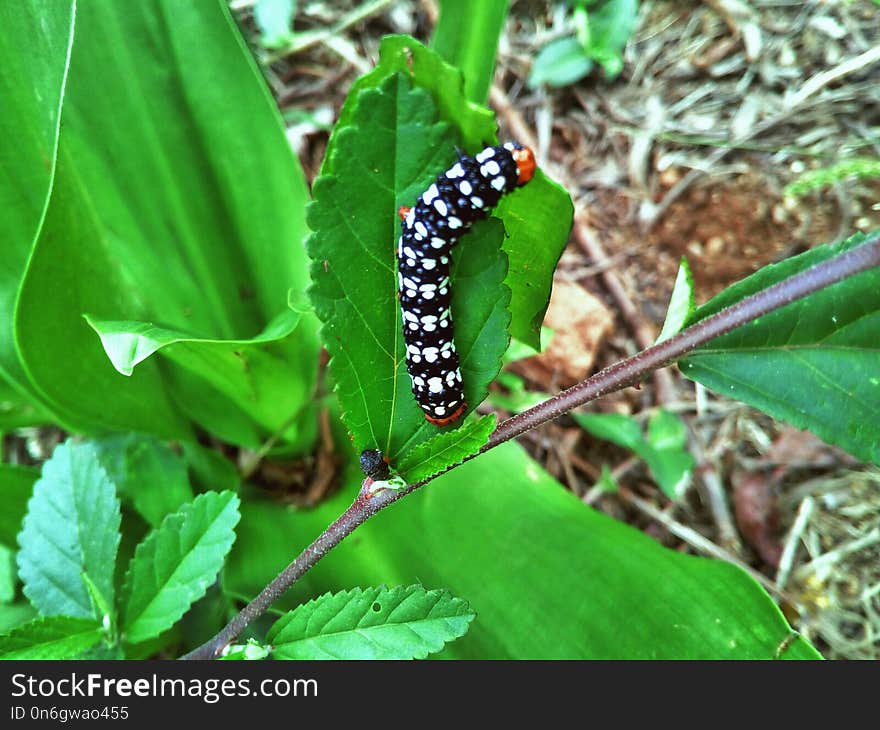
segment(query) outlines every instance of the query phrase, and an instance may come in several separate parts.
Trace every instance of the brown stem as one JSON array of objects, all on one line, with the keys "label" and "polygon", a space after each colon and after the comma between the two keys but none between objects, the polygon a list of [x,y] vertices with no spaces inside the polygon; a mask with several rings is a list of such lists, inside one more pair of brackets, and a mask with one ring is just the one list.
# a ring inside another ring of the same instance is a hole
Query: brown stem
[{"label": "brown stem", "polygon": [[[880,265],[880,235],[875,235],[863,244],[748,297],[726,309],[701,321],[669,339],[603,370],[577,385],[500,424],[478,453],[483,453],[600,396],[640,382],[655,369],[668,365],[700,345],[770,312],[851,276]],[[386,489],[373,493],[364,487],[349,508],[335,521],[212,639],[181,659],[214,659],[240,634],[246,626],[262,614],[331,549],[378,511],[437,478],[437,474],[429,478],[399,490]],[[463,460],[468,461],[478,454],[474,454]]]}]

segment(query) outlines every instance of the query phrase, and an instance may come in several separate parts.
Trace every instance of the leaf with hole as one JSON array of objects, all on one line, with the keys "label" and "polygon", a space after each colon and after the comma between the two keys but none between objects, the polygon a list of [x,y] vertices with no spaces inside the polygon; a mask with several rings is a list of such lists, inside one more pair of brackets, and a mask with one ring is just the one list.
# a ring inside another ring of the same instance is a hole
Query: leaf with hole
[{"label": "leaf with hole", "polygon": [[277,659],[361,659],[382,660],[421,659],[443,648],[446,643],[464,635],[475,615],[466,602],[443,590],[428,590],[419,585],[359,589],[321,596],[291,611],[276,622],[267,635],[267,642],[272,645],[272,656]]}]

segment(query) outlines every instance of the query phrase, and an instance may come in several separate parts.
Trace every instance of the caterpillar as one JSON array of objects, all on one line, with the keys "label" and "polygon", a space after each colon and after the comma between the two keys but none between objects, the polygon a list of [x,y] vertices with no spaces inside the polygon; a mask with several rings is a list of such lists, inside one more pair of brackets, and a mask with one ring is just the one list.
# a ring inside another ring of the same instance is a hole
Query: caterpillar
[{"label": "caterpillar", "polygon": [[398,284],[406,354],[406,366],[411,379],[413,395],[428,421],[438,426],[445,426],[459,419],[467,407],[464,398],[459,356],[454,345],[450,301],[450,255],[459,238],[468,231],[473,223],[486,217],[502,196],[532,179],[536,165],[532,150],[514,142],[487,147],[473,157],[460,153],[456,163],[437,177],[412,207],[401,207],[398,212],[402,221],[402,232],[398,244]]}]

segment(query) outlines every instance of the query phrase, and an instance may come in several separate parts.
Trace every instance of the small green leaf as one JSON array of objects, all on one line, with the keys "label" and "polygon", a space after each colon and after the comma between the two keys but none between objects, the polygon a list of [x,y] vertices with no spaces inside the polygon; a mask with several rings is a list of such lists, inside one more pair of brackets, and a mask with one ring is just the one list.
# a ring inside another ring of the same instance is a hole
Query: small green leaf
[{"label": "small green leaf", "polygon": [[136,510],[153,527],[158,526],[167,514],[175,511],[183,504],[193,499],[185,461],[165,443],[153,436],[129,433],[97,439],[94,443],[102,463],[115,484],[120,495],[129,499]]},{"label": "small green leaf", "polygon": [[75,658],[100,642],[104,634],[102,627],[92,619],[79,618],[63,616],[53,616],[36,619],[14,629],[10,633],[0,636],[0,660],[55,660]]},{"label": "small green leaf", "polygon": [[463,635],[475,615],[466,602],[443,590],[428,591],[418,584],[406,587],[355,589],[322,596],[296,608],[277,621],[267,634],[267,642],[273,645],[272,656],[278,659],[401,659],[425,658],[428,654],[439,651],[448,642]]},{"label": "small green leaf", "polygon": [[174,514],[168,515],[159,527],[151,532],[137,548],[126,575],[122,591],[123,632],[126,642],[135,643],[155,637],[173,625],[197,599],[204,595],[209,585],[214,581],[235,538],[234,528],[239,519],[239,498],[231,492],[208,492],[197,497]]},{"label": "small green leaf", "polygon": [[617,493],[619,486],[610,469],[607,464],[603,464],[602,467],[600,477],[596,484],[603,492],[610,493]]},{"label": "small green leaf", "polygon": [[696,307],[693,277],[686,257],[682,256],[666,316],[661,332],[655,344],[659,343],[678,333],[684,327],[685,323],[692,315]]},{"label": "small green leaf", "polygon": [[24,584],[24,593],[41,614],[93,618],[96,613],[83,576],[84,572],[111,606],[114,594],[113,574],[120,537],[119,529],[121,513],[114,486],[104,470],[94,446],[67,441],[56,448],[51,458],[44,464],[41,477],[35,485],[18,541],[20,549],[17,555],[19,574]]},{"label": "small green leaf", "polygon": [[659,487],[668,498],[675,499],[681,497],[690,482],[693,458],[686,450],[686,432],[683,424],[675,415],[658,409],[649,420],[647,437],[643,437],[641,428],[635,418],[620,414],[572,414],[575,420],[591,434],[617,444],[632,451],[645,461]]},{"label": "small green leaf", "polygon": [[613,413],[572,413],[571,415],[580,426],[598,438],[606,440],[633,451],[639,448],[643,441],[642,432],[638,422],[631,416]]},{"label": "small green leaf", "polygon": [[593,69],[593,61],[576,38],[560,38],[552,41],[543,47],[534,60],[528,81],[529,88],[535,88],[545,83],[551,86],[559,87],[571,84],[581,79]]},{"label": "small green leaf", "polygon": [[623,68],[623,51],[635,27],[638,10],[638,0],[606,0],[599,8],[589,14],[589,32],[590,36],[586,52],[603,67],[607,80],[615,78]]},{"label": "small green leaf", "polygon": [[[728,397],[738,399],[800,429],[806,429],[864,460],[880,463],[880,341],[880,269],[873,268],[785,306],[704,345],[679,362],[681,373]],[[841,244],[816,247],[805,253],[764,268],[727,289],[696,310],[689,324],[715,313],[760,290],[865,242],[866,236],[859,233]]]},{"label": "small green leaf", "polygon": [[506,389],[506,392],[499,390],[490,391],[489,401],[494,406],[508,411],[512,413],[520,413],[550,398],[550,394],[539,391],[527,390],[524,379],[514,373],[503,371],[498,376],[496,383]]},{"label": "small green leaf", "polygon": [[257,0],[254,9],[254,19],[261,33],[260,43],[267,48],[279,48],[290,43],[293,39],[292,22],[296,12],[296,0]]},{"label": "small green leaf", "polygon": [[445,470],[477,452],[484,446],[495,427],[496,419],[494,413],[468,421],[456,430],[437,434],[432,438],[420,444],[408,452],[395,467],[399,474],[409,484],[413,484]]}]

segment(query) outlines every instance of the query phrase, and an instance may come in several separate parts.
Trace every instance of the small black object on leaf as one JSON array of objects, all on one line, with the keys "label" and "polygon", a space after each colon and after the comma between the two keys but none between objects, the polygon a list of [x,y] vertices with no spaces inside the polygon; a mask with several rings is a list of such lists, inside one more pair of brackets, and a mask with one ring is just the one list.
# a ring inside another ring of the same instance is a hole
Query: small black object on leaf
[{"label": "small black object on leaf", "polygon": [[388,463],[384,459],[382,452],[375,449],[366,449],[361,454],[359,458],[361,468],[366,476],[371,478],[375,481],[387,481],[390,476]]}]

